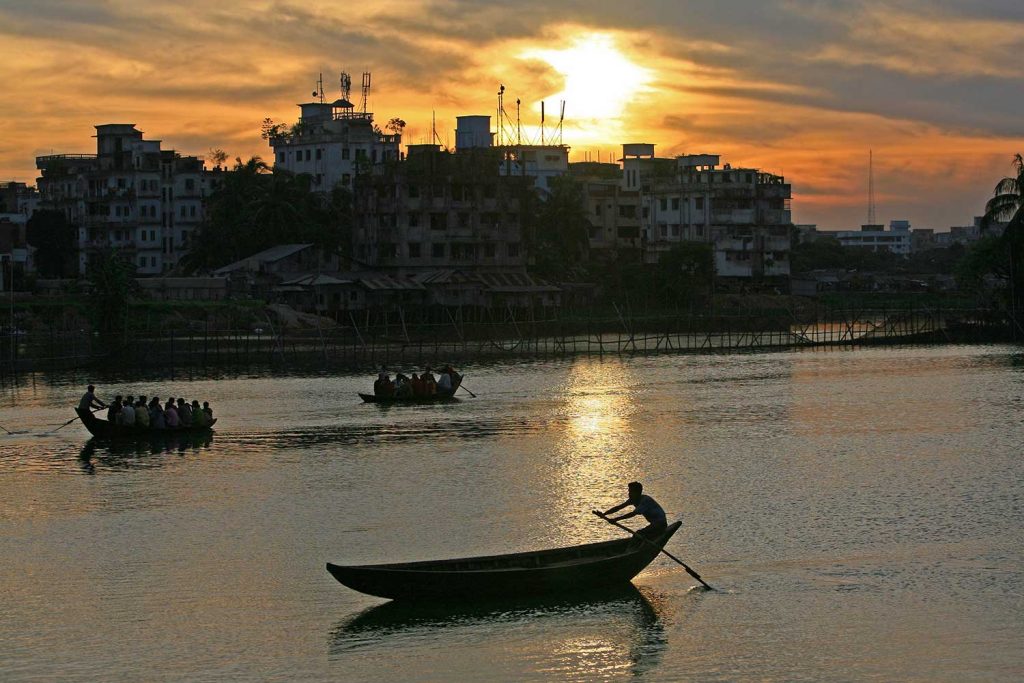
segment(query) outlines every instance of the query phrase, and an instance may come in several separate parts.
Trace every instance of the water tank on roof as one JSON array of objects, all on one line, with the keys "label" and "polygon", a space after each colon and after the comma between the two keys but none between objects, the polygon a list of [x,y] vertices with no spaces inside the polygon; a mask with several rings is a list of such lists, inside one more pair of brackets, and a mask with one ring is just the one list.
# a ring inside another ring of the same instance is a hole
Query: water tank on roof
[{"label": "water tank on roof", "polygon": [[493,134],[490,130],[490,116],[475,115],[471,116],[457,116],[456,141],[456,150],[475,148],[493,147]]}]

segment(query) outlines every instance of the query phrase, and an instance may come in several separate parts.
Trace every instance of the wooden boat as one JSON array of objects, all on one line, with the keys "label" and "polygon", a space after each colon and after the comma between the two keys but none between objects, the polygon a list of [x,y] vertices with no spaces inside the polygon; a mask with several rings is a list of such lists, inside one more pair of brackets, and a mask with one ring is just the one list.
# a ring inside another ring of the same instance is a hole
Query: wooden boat
[{"label": "wooden boat", "polygon": [[372,394],[359,393],[360,398],[367,403],[392,404],[422,404],[454,402],[459,400],[454,396],[462,381],[462,377],[458,375],[450,393],[439,393],[427,396],[407,396],[403,397],[391,396],[384,396]]},{"label": "wooden boat", "polygon": [[352,589],[371,595],[398,600],[472,600],[483,598],[561,594],[626,584],[651,562],[682,524],[676,521],[660,536],[648,543],[639,539],[629,538],[556,549],[503,555],[393,564],[346,566],[327,563],[326,568],[338,581]]},{"label": "wooden boat", "polygon": [[425,404],[455,402],[459,400],[452,394],[439,394],[427,396],[413,396],[407,397],[385,396],[380,396],[372,394],[359,393],[360,398],[366,403],[389,404]]},{"label": "wooden boat", "polygon": [[128,426],[113,424],[106,420],[99,419],[91,412],[75,408],[76,412],[85,426],[92,435],[98,438],[143,438],[162,437],[174,435],[198,435],[210,433],[214,424],[217,422],[217,418],[213,418],[210,425],[201,427],[197,426],[160,429],[143,428],[135,426]]}]

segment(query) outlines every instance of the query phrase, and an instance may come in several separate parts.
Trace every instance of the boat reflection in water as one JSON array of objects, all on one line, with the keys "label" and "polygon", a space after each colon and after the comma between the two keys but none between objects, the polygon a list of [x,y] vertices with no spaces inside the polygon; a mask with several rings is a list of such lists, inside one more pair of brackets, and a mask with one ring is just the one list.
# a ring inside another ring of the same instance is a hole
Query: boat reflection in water
[{"label": "boat reflection in water", "polygon": [[97,463],[108,469],[130,469],[138,467],[158,467],[162,465],[161,459],[150,457],[155,455],[181,453],[209,448],[215,439],[212,432],[187,434],[169,432],[165,434],[158,433],[141,438],[131,439],[103,439],[95,437],[88,440],[79,453],[79,461],[83,469],[88,473],[94,473]]},{"label": "boat reflection in water", "polygon": [[337,624],[330,635],[329,652],[331,657],[340,659],[354,651],[381,649],[382,655],[400,648],[459,649],[463,647],[490,651],[497,656],[520,658],[564,680],[625,673],[640,674],[651,671],[658,665],[667,646],[665,625],[668,600],[655,591],[628,584],[617,588],[574,594],[570,597],[482,601],[474,604],[410,603],[394,601],[370,608]]}]

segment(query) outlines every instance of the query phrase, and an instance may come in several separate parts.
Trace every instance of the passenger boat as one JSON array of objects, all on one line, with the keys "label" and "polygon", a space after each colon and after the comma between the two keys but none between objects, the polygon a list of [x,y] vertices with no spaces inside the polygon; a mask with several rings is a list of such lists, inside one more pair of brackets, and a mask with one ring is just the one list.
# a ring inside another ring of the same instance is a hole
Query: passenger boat
[{"label": "passenger boat", "polygon": [[402,397],[394,396],[386,396],[362,393],[358,394],[363,401],[367,403],[392,404],[423,404],[453,402],[458,401],[455,394],[461,384],[462,376],[457,377],[450,392],[440,393],[424,396],[406,396]]},{"label": "passenger boat", "polygon": [[569,593],[626,584],[651,562],[681,525],[678,521],[668,527],[662,535],[647,542],[635,537],[570,547],[514,554],[407,563],[349,566],[326,563],[327,571],[344,585],[362,593],[397,600],[470,600],[485,598]]},{"label": "passenger boat", "polygon": [[126,438],[157,437],[173,435],[199,435],[211,432],[213,425],[218,421],[215,417],[208,426],[196,426],[159,429],[145,428],[113,424],[108,421],[97,418],[92,412],[76,408],[76,412],[87,429],[92,435],[98,438]]}]

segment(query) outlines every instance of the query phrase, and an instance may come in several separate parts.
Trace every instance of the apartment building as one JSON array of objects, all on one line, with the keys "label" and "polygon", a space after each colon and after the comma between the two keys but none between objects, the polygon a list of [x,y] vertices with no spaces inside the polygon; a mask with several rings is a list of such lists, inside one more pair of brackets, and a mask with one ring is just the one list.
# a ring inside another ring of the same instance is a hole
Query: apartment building
[{"label": "apartment building", "polygon": [[180,155],[172,150],[162,150],[160,140],[146,140],[134,124],[105,124],[96,126],[96,154],[54,154],[36,157],[40,208],[61,210],[78,232],[79,272],[84,275],[99,254],[115,250],[130,257],[139,275],[156,275],[173,269],[189,248],[193,236],[203,219],[204,198],[217,180],[205,171],[202,157]]},{"label": "apartment building", "polygon": [[663,253],[684,242],[705,242],[713,245],[716,275],[727,278],[764,278],[788,276],[791,245],[791,187],[783,177],[756,169],[722,164],[718,154],[695,154],[666,158],[655,157],[653,143],[623,144],[622,185],[625,190],[639,193],[639,216],[645,263],[657,263]]},{"label": "apartment building", "polygon": [[275,168],[281,168],[297,174],[308,174],[313,178],[313,191],[328,192],[338,185],[351,188],[356,174],[388,161],[397,161],[400,157],[401,134],[397,130],[390,133],[384,133],[374,124],[373,113],[358,110],[347,98],[343,97],[331,102],[318,101],[299,104],[300,118],[295,125],[288,127],[278,126],[268,132],[268,141],[274,151]]},{"label": "apartment building", "polygon": [[440,268],[495,270],[521,269],[527,263],[520,206],[522,194],[531,181],[517,176],[503,176],[499,171],[503,152],[497,148],[469,148],[454,153],[445,151],[436,145],[410,145],[406,159],[372,174],[359,175],[355,191],[356,223],[353,236],[354,257],[364,266],[389,270],[404,275]]}]

